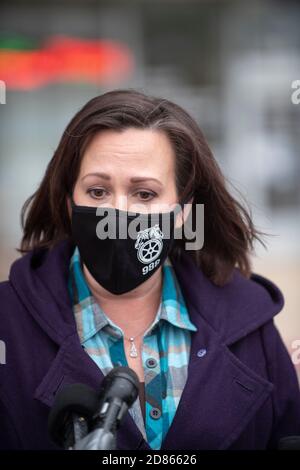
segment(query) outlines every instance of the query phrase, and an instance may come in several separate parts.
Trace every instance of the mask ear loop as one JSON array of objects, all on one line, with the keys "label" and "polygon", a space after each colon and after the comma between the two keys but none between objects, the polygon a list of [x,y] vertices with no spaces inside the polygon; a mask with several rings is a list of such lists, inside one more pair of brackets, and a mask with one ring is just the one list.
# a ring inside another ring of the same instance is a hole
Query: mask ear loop
[{"label": "mask ear loop", "polygon": [[177,216],[181,211],[182,215],[182,225],[180,229],[182,230],[182,228],[184,224],[184,217],[183,213],[185,204],[192,198],[193,194],[190,194],[187,196],[182,200],[178,202],[177,203],[173,211],[174,217],[174,229],[175,231],[176,219]]}]

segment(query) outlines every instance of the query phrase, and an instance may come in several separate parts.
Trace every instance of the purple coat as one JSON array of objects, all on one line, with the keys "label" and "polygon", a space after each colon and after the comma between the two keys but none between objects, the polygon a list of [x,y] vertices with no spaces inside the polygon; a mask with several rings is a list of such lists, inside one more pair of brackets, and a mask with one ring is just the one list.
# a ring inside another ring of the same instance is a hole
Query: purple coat
[{"label": "purple coat", "polygon": [[[219,288],[209,281],[186,254],[174,265],[192,320],[199,329],[193,334],[187,381],[175,417],[162,445],[162,449],[258,449],[275,448],[281,436],[300,434],[300,394],[294,367],[273,322],[273,317],[282,309],[284,301],[281,292],[272,282],[256,274],[247,280],[235,269],[232,281]],[[47,432],[47,419],[57,391],[67,383],[81,382],[98,389],[103,379],[101,371],[80,345],[67,288],[69,261],[73,247],[69,241],[63,241],[50,251],[38,250],[29,253],[13,263],[8,280],[0,284],[0,339],[6,343],[6,365],[0,365],[0,449],[56,449]],[[118,432],[117,443],[118,449],[150,449],[140,433],[131,416],[128,412]],[[206,354],[196,354],[205,348]]]}]

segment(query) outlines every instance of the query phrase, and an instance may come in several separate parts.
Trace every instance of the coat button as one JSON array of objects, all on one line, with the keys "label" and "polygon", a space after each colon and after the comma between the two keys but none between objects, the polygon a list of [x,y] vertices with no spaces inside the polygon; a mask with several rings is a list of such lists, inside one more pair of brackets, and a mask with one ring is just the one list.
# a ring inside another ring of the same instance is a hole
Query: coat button
[{"label": "coat button", "polygon": [[155,419],[159,419],[161,416],[161,410],[158,408],[153,407],[150,412],[150,414],[151,418]]},{"label": "coat button", "polygon": [[201,358],[205,356],[207,352],[208,351],[204,348],[199,350],[198,349],[197,355],[200,359]]},{"label": "coat button", "polygon": [[155,358],[148,358],[146,361],[146,366],[149,368],[155,368],[157,366],[157,362]]}]

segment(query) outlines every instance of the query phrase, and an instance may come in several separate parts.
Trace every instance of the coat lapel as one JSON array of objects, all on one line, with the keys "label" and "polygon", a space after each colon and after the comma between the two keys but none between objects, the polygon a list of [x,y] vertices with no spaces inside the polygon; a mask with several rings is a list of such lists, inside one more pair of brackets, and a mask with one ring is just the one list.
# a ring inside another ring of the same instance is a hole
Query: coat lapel
[{"label": "coat lapel", "polygon": [[[241,312],[243,307],[250,310],[250,306],[246,302],[239,305],[236,300],[238,288],[243,289],[243,281],[238,287],[239,278],[235,279],[233,290],[234,297],[227,291],[212,284],[194,264],[189,256],[182,256],[180,264],[173,260],[174,267],[187,304],[191,320],[197,327],[198,331],[193,333],[188,371],[188,378],[172,423],[162,445],[162,449],[226,449],[235,441],[270,394],[274,385],[257,374],[233,354],[228,347],[231,343],[228,339],[233,336],[227,324],[223,329],[221,321],[231,323],[233,315],[236,319],[232,326],[236,338],[245,336],[275,314],[265,307],[254,312],[260,315],[260,321],[254,320],[250,316],[247,324]],[[266,302],[263,295],[261,299],[255,298],[257,304]],[[198,355],[198,351],[205,351],[205,355]],[[279,298],[278,309],[282,306]],[[239,326],[241,316],[243,325]],[[247,284],[246,289],[252,288]]]},{"label": "coat lapel", "polygon": [[[83,383],[97,390],[99,390],[104,377],[103,373],[95,363],[82,348],[77,333],[67,338],[61,345],[55,358],[43,379],[35,391],[34,398],[43,403],[50,408],[52,407],[57,393],[61,389],[68,384],[79,383]],[[124,449],[137,449],[143,444],[145,448],[150,449],[149,445],[145,442],[142,435],[134,422],[130,413],[127,413],[121,425],[117,435],[117,448],[121,450]]]},{"label": "coat lapel", "polygon": [[[200,450],[219,449],[226,449],[235,441],[271,392],[273,385],[255,373],[233,355],[227,347],[221,343],[218,336],[190,305],[191,318],[198,328],[198,332],[193,335],[187,381],[180,400],[174,419],[162,445],[162,449],[196,449]],[[206,350],[206,355],[199,357],[196,353],[202,350]]]}]

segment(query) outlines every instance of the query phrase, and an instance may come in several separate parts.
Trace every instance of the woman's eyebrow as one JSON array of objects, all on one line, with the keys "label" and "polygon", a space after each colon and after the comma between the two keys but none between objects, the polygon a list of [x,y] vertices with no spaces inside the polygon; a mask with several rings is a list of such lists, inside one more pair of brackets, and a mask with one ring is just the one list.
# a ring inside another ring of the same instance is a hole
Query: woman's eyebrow
[{"label": "woman's eyebrow", "polygon": [[[147,181],[153,181],[157,183],[162,186],[162,183],[158,180],[157,179],[152,177],[148,177],[144,176],[145,177],[134,177],[130,178],[130,182],[135,183],[137,183]],[[107,174],[102,172],[94,172],[88,174],[81,178],[83,180],[88,177],[92,176],[96,176],[101,178],[104,179],[109,180],[111,179],[110,175]]]},{"label": "woman's eyebrow", "polygon": [[156,178],[150,177],[133,177],[129,180],[133,183],[135,183],[147,181],[153,181],[157,183],[162,186],[162,183],[158,180]]},{"label": "woman's eyebrow", "polygon": [[107,173],[98,172],[95,172],[87,174],[80,179],[83,180],[88,177],[92,176],[96,176],[107,180],[111,179],[110,175],[106,174]]}]

